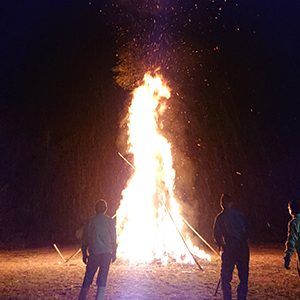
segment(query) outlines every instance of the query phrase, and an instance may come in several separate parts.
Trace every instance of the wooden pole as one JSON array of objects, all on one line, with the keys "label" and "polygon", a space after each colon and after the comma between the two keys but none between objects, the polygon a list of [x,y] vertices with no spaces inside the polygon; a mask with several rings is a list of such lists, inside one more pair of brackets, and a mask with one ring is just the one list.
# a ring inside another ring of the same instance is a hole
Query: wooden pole
[{"label": "wooden pole", "polygon": [[199,264],[194,255],[190,250],[186,242],[177,226],[169,210],[163,201],[164,206],[172,221],[174,225],[182,240],[190,254],[193,258],[196,264],[202,272],[203,271],[204,271],[201,265]]},{"label": "wooden pole", "polygon": [[214,296],[217,296],[218,290],[221,283],[221,277],[220,277],[215,291]]},{"label": "wooden pole", "polygon": [[201,235],[187,222],[189,221],[187,221],[181,216],[182,219],[187,226],[202,240],[217,256],[219,256],[219,252],[218,254],[216,250],[215,252],[215,250]]},{"label": "wooden pole", "polygon": [[118,154],[128,165],[129,165],[135,170],[136,170],[135,166],[132,165],[119,151]]},{"label": "wooden pole", "polygon": [[64,262],[66,262],[66,261],[62,254],[58,248],[56,244],[53,244],[53,245],[55,249],[58,253]]},{"label": "wooden pole", "polygon": [[79,249],[66,260],[65,263],[66,263],[78,254],[81,250],[81,248]]}]

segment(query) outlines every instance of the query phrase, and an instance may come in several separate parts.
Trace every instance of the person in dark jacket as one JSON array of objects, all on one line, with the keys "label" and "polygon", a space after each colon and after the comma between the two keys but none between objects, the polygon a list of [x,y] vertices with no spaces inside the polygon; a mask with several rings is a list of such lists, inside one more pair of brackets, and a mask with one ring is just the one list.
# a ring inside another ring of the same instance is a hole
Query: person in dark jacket
[{"label": "person in dark jacket", "polygon": [[300,257],[300,203],[296,201],[291,201],[293,202],[289,202],[288,206],[289,212],[293,219],[289,222],[288,227],[288,233],[287,237],[285,254],[284,259],[284,265],[287,270],[291,269],[290,268],[290,263],[291,257],[293,254],[295,250],[296,250],[298,258],[297,263],[297,267],[299,276],[300,278],[300,261],[299,263]]},{"label": "person in dark jacket", "polygon": [[106,201],[102,199],[96,202],[95,207],[96,215],[90,219],[84,230],[82,240],[82,248],[83,262],[87,265],[84,279],[78,300],[85,300],[87,295],[88,290],[93,281],[94,275],[99,268],[96,284],[97,282],[97,291],[96,300],[103,300],[105,290],[110,263],[116,261],[116,251],[117,247],[116,238],[116,232],[115,223],[113,219],[105,215],[107,209],[107,205]]},{"label": "person in dark jacket", "polygon": [[240,282],[237,289],[238,300],[246,300],[248,289],[249,265],[249,248],[247,242],[247,237],[245,219],[242,213],[237,210],[233,207],[233,200],[229,194],[221,194],[220,203],[222,210],[216,217],[214,225],[214,239],[220,251],[222,251],[221,280],[222,282],[223,300],[231,300],[232,298],[231,283],[233,271],[236,265],[238,271],[238,275]]}]

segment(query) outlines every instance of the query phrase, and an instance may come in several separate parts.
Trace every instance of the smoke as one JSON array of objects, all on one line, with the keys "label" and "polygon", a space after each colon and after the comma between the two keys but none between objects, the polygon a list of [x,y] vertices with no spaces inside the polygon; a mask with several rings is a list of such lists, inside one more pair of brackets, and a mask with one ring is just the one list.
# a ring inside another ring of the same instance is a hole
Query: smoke
[{"label": "smoke", "polygon": [[[158,69],[167,81],[172,90],[172,97],[167,103],[167,108],[161,120],[161,133],[172,145],[172,151],[174,162],[174,168],[176,172],[175,187],[175,193],[184,213],[188,214],[199,210],[197,198],[195,194],[195,184],[197,169],[196,162],[192,155],[197,144],[198,137],[196,131],[192,128],[197,121],[191,112],[195,101],[194,97],[195,85],[201,83],[201,87],[207,87],[207,53],[214,52],[211,47],[195,38],[201,26],[200,22],[193,21],[194,18],[199,19],[198,15],[201,8],[196,4],[192,4],[181,1],[139,1],[119,0],[111,9],[118,18],[113,20],[116,31],[117,55],[117,63],[114,69],[116,83],[124,89],[131,91],[141,84],[144,74],[149,71],[153,73]],[[119,133],[116,145],[122,154],[127,154],[127,129],[128,109],[132,97],[130,95],[125,102],[124,109],[120,114]]]},{"label": "smoke", "polygon": [[[161,133],[172,145],[174,168],[176,172],[175,187],[175,194],[181,206],[183,215],[189,215],[189,221],[196,210],[200,215],[208,215],[212,207],[204,203],[210,203],[211,199],[218,199],[219,195],[223,190],[225,183],[223,175],[232,170],[227,161],[231,155],[237,152],[237,148],[232,150],[237,144],[236,124],[230,119],[236,110],[232,109],[230,101],[226,108],[224,104],[231,95],[230,87],[224,78],[224,72],[219,65],[220,55],[220,46],[217,42],[218,37],[215,31],[221,32],[226,26],[219,21],[226,8],[226,3],[213,3],[209,1],[202,1],[198,3],[187,1],[137,1],[121,0],[107,8],[105,13],[115,31],[117,50],[116,57],[117,61],[114,70],[116,83],[125,90],[132,91],[141,84],[144,74],[158,70],[163,75],[171,89],[171,97],[167,103],[167,108],[161,120]],[[117,145],[120,152],[125,154],[127,147],[127,137],[126,116],[131,97],[129,96],[120,117],[119,135]],[[223,136],[220,131],[229,129]],[[227,146],[229,140],[233,141],[232,145]]]}]

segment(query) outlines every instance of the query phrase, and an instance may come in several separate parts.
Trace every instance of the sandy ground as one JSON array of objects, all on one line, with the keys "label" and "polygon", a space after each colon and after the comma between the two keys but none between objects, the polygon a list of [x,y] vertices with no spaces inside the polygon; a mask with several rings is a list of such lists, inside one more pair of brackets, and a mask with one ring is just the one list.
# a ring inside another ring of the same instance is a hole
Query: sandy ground
[{"label": "sandy ground", "polygon": [[[118,259],[111,267],[104,299],[179,299],[199,299],[203,300],[214,299],[222,299],[221,290],[215,298],[214,294],[219,277],[220,261],[217,257],[213,257],[212,262],[199,261],[204,269],[203,273],[194,265],[188,265],[172,264],[166,267],[155,264],[144,266],[130,266]],[[63,262],[53,247],[32,250],[0,251],[0,300],[16,299],[21,300],[30,299],[77,299],[86,267],[81,261],[81,253],[67,263]],[[288,271],[283,268],[283,245],[251,247],[249,291],[248,300],[268,299],[277,300],[286,299],[293,300],[300,299],[300,286],[296,266],[296,257],[293,257],[291,265],[292,269]],[[60,249],[66,259],[79,248],[73,247]],[[88,299],[94,299],[96,288],[95,283],[90,288]],[[238,282],[237,273],[235,270],[232,287],[235,292]],[[234,292],[234,300],[237,297]]]}]

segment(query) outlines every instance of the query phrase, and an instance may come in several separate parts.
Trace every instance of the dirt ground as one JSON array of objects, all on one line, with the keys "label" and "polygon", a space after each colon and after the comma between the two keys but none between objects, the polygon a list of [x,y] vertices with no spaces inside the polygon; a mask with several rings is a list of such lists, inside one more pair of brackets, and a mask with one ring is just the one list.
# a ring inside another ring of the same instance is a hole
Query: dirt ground
[{"label": "dirt ground", "polygon": [[[203,273],[194,265],[187,265],[173,264],[165,267],[155,264],[144,266],[130,266],[118,259],[111,267],[104,299],[121,300],[128,299],[198,299],[202,300],[217,299],[222,299],[221,289],[215,298],[214,293],[219,279],[220,259],[212,256],[212,262],[199,261],[204,269]],[[67,263],[63,262],[53,247],[30,250],[6,251],[0,251],[0,300],[16,299],[20,300],[51,299],[77,299],[86,267],[81,261],[81,253]],[[300,299],[300,286],[296,266],[296,259],[295,254],[291,264],[292,269],[288,271],[283,268],[283,245],[275,245],[271,246],[251,246],[249,289],[248,300],[273,299],[277,300],[286,299],[292,300]],[[76,251],[79,247],[59,248],[66,259]],[[96,289],[95,282],[90,288],[88,299],[94,299]],[[235,292],[238,282],[237,273],[235,270],[232,287]],[[234,300],[236,296],[234,291]]]}]

